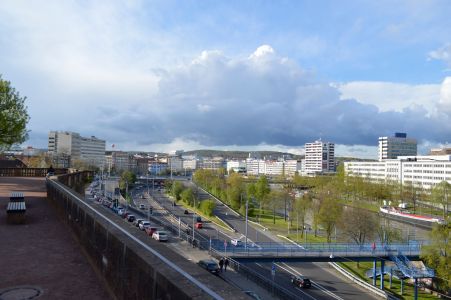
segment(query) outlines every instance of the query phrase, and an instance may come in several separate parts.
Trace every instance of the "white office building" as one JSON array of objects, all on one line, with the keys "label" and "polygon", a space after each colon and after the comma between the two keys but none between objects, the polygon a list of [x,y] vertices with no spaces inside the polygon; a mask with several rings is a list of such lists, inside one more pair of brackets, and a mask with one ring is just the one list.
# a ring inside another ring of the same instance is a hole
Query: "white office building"
[{"label": "white office building", "polygon": [[231,170],[237,173],[242,173],[246,172],[246,161],[242,160],[228,160],[226,164],[227,171],[229,174]]},{"label": "white office building", "polygon": [[101,167],[105,164],[105,140],[101,140],[93,136],[89,137],[81,137],[79,133],[64,131],[50,131],[48,137],[48,153],[56,157],[59,156],[69,156],[71,160],[78,159],[82,160],[89,164]]},{"label": "white office building", "polygon": [[347,175],[354,176],[358,176],[366,178],[373,181],[386,182],[399,182],[403,184],[409,184],[426,189],[429,189],[442,181],[446,181],[451,184],[451,155],[431,155],[427,156],[402,156],[395,159],[389,159],[378,162],[344,162],[344,168]]},{"label": "white office building", "polygon": [[307,175],[310,176],[318,174],[330,173],[335,172],[335,168],[334,143],[329,142],[315,141],[314,143],[305,143],[305,159],[303,163],[304,168],[302,171],[303,175]]},{"label": "white office building", "polygon": [[395,159],[400,156],[413,156],[417,155],[417,142],[415,139],[407,138],[407,133],[395,133],[394,137],[379,137],[379,149],[378,147],[379,161],[387,159]]}]

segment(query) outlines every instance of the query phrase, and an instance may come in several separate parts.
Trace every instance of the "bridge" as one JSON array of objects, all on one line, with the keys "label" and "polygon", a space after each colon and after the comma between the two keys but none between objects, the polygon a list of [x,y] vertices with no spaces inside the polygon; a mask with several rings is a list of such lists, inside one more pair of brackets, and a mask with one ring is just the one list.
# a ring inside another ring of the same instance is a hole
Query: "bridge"
[{"label": "bridge", "polygon": [[249,243],[246,247],[242,245],[238,246],[234,246],[227,242],[216,240],[211,240],[211,248],[218,252],[235,259],[259,261],[310,261],[314,262],[321,261],[347,261],[351,260],[360,261],[372,261],[376,258],[383,259],[390,259],[397,256],[401,253],[406,257],[412,260],[419,259],[421,248],[425,243],[424,241],[409,241],[409,243],[396,243],[390,244],[368,243],[360,245],[353,243],[311,243],[307,244],[283,243]]}]

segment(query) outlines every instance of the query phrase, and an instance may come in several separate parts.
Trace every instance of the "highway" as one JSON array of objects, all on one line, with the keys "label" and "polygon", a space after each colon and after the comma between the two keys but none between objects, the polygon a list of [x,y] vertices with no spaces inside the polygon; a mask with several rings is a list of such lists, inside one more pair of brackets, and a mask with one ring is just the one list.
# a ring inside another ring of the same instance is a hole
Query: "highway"
[{"label": "highway", "polygon": [[[281,263],[275,263],[276,270],[274,278],[275,282],[293,293],[297,294],[302,299],[377,299],[377,297],[348,280],[341,277],[336,273],[328,263],[317,263],[300,262],[291,264]],[[226,231],[212,224],[205,223],[204,229],[196,230],[195,234],[196,238],[200,237],[224,240],[228,241],[232,238],[240,238],[244,243],[245,224],[245,220],[220,202],[218,202],[214,213],[237,231],[236,233]],[[187,224],[192,224],[193,216],[191,213],[188,215],[184,214],[184,208],[180,206],[173,206],[173,202],[165,195],[163,190],[149,188],[149,192],[153,199],[157,201],[161,206],[168,210]],[[282,242],[276,237],[274,237],[260,229],[255,228],[249,224],[248,229],[248,242]],[[292,285],[290,281],[290,276],[294,274],[299,275],[304,275],[312,280],[312,287],[309,289],[301,289]],[[251,269],[261,274],[267,274],[267,278],[272,279],[271,273],[272,263],[246,263]],[[148,191],[144,186],[143,188],[133,191],[134,198],[137,204],[146,203],[148,199],[141,199],[140,195]],[[199,195],[201,199],[211,198],[199,189],[199,193],[203,193],[203,195]],[[193,186],[193,182],[185,181],[185,185]]]}]

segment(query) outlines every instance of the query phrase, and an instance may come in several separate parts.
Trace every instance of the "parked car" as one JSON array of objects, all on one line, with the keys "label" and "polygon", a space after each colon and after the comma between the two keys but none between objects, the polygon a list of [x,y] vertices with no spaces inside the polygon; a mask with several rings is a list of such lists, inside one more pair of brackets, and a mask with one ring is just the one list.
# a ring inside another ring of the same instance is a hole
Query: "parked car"
[{"label": "parked car", "polygon": [[299,275],[295,276],[292,276],[291,278],[291,282],[293,285],[298,286],[302,288],[309,288],[311,287],[311,283],[309,279]]},{"label": "parked car", "polygon": [[218,275],[219,273],[219,268],[218,264],[214,261],[210,259],[206,259],[204,260],[200,260],[198,263],[199,266],[213,274]]},{"label": "parked car", "polygon": [[138,226],[140,230],[145,230],[146,227],[150,227],[151,225],[149,221],[144,221],[140,223],[139,224]]},{"label": "parked car", "polygon": [[150,227],[145,228],[146,233],[150,236],[152,237],[154,232],[155,232],[159,229],[156,227],[148,226]]},{"label": "parked car", "polygon": [[146,208],[144,204],[140,204],[139,207],[141,210],[147,209]]},{"label": "parked car", "polygon": [[196,217],[196,222],[201,223],[203,222],[201,217],[199,216]]},{"label": "parked car", "polygon": [[202,229],[203,225],[203,223],[201,222],[197,222],[195,225],[196,229]]},{"label": "parked car", "polygon": [[152,236],[155,240],[160,241],[166,241],[168,240],[168,236],[166,232],[164,231],[156,230],[158,231],[154,232]]},{"label": "parked car", "polygon": [[128,223],[129,222],[133,222],[136,218],[134,215],[130,214],[127,216]]},{"label": "parked car", "polygon": [[126,212],[120,216],[125,219],[130,215],[130,212]]},{"label": "parked car", "polygon": [[243,245],[243,242],[241,240],[237,239],[231,239],[231,244],[234,246],[238,247]]},{"label": "parked car", "polygon": [[137,228],[141,222],[146,221],[143,219],[135,219],[133,222],[133,226],[134,224]]}]

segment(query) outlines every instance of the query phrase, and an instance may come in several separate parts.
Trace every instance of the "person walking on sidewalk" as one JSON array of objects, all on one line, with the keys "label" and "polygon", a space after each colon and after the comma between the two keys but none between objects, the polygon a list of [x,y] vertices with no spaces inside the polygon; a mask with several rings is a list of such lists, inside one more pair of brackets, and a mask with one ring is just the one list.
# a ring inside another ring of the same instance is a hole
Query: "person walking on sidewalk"
[{"label": "person walking on sidewalk", "polygon": [[229,266],[229,262],[228,258],[225,258],[224,265],[224,269],[225,273],[227,270],[228,264]]},{"label": "person walking on sidewalk", "polygon": [[219,261],[220,272],[222,272],[224,263],[224,261],[222,257]]}]

